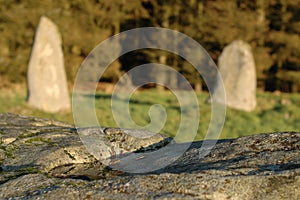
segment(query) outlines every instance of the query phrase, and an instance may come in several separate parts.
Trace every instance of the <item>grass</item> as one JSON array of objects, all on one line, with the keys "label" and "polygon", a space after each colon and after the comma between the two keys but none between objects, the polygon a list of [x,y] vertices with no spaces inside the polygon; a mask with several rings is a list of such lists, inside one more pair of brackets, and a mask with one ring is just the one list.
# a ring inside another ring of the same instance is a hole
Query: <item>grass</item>
[{"label": "grass", "polygon": [[[245,112],[227,108],[226,120],[220,138],[232,138],[259,133],[279,131],[299,131],[300,127],[300,94],[278,94],[262,92],[257,92],[257,100],[258,104],[256,109],[251,112]],[[134,93],[130,100],[129,107],[131,117],[138,125],[143,126],[147,125],[151,121],[148,112],[151,106],[155,104],[160,104],[166,109],[167,115],[166,123],[161,132],[173,136],[177,132],[180,122],[180,108],[175,96],[170,92],[166,91],[164,92],[152,90],[147,90]],[[0,90],[0,113],[9,112],[28,115],[54,119],[74,124],[72,112],[56,113],[54,114],[41,111],[28,106],[26,102],[26,90],[22,87],[18,87],[11,90]],[[95,106],[98,119],[101,126],[107,126],[116,127],[117,125],[113,117],[111,110],[111,95],[99,92],[95,98]],[[208,93],[197,94],[200,111],[200,119],[198,133],[196,139],[199,140],[205,138],[211,115],[210,104],[206,104],[205,101],[208,97]],[[191,122],[193,122],[193,118],[190,118]]]}]

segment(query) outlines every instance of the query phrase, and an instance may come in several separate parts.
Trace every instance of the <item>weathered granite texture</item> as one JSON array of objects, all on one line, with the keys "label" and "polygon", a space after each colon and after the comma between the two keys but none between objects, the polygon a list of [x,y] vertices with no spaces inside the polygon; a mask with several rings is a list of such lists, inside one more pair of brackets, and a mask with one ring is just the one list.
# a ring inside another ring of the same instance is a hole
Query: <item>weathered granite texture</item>
[{"label": "weathered granite texture", "polygon": [[1,139],[0,154],[0,199],[250,199],[300,199],[300,133],[292,132],[263,134],[227,140],[220,140],[206,157],[199,159],[199,150],[202,142],[194,142],[190,148],[176,161],[165,169],[156,172],[145,174],[128,174],[110,169],[106,167],[90,155],[82,143],[75,129],[66,124],[50,120],[11,114],[0,114],[0,135]]}]

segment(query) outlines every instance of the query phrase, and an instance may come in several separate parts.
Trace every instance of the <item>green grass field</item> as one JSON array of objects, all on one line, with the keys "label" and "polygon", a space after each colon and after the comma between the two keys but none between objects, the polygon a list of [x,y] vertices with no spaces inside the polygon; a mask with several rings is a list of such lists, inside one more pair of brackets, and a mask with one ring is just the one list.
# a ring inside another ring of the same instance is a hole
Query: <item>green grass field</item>
[{"label": "green grass field", "polygon": [[[300,94],[276,94],[272,93],[258,92],[257,97],[258,104],[256,109],[252,112],[245,112],[227,108],[226,120],[220,138],[235,138],[235,137],[267,132],[282,131],[299,131],[300,127]],[[176,134],[180,121],[180,108],[177,99],[172,93],[167,91],[163,92],[159,92],[154,90],[147,90],[136,93],[131,97],[130,106],[131,117],[136,123],[142,126],[147,125],[150,120],[148,113],[150,106],[154,104],[160,104],[164,106],[167,111],[168,117],[165,125],[161,132],[173,136]],[[54,119],[73,124],[73,117],[72,112],[56,113],[48,113],[29,107],[26,102],[26,92],[25,87],[20,86],[13,89],[4,89],[0,90],[0,113],[8,112]],[[111,95],[99,92],[96,96],[95,101],[96,112],[101,126],[117,126],[113,118],[111,110]],[[200,119],[198,133],[196,139],[199,140],[205,138],[211,115],[211,109],[210,104],[206,104],[205,101],[210,94],[206,93],[197,94],[200,111]]]}]

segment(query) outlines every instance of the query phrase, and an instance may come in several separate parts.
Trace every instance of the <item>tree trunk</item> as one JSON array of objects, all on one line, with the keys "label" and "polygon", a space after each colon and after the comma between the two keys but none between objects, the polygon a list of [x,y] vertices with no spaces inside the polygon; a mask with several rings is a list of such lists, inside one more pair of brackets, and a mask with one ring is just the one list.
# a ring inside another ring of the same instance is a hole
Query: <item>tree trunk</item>
[{"label": "tree trunk", "polygon": [[196,93],[201,93],[202,89],[202,85],[201,82],[197,82],[194,87],[196,88],[194,88]]}]

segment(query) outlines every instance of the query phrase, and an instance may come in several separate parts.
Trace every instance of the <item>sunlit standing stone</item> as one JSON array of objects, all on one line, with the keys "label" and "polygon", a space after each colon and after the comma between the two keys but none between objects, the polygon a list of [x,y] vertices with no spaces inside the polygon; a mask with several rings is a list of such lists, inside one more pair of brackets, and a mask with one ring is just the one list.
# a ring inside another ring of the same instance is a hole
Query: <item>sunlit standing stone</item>
[{"label": "sunlit standing stone", "polygon": [[[248,111],[252,111],[256,106],[256,73],[255,64],[250,45],[240,40],[237,40],[225,47],[219,58],[218,63],[219,70],[222,77],[226,94],[226,105],[229,107],[241,110]],[[219,91],[222,87],[221,86],[222,83],[219,79],[216,85],[215,85],[213,94],[217,102],[222,97],[218,97]]]},{"label": "sunlit standing stone", "polygon": [[29,105],[48,112],[56,112],[70,109],[70,102],[64,66],[64,59],[61,45],[62,43],[60,34],[56,25],[48,18],[43,16],[40,20],[36,33],[33,47],[28,68],[28,97],[27,97]]}]

